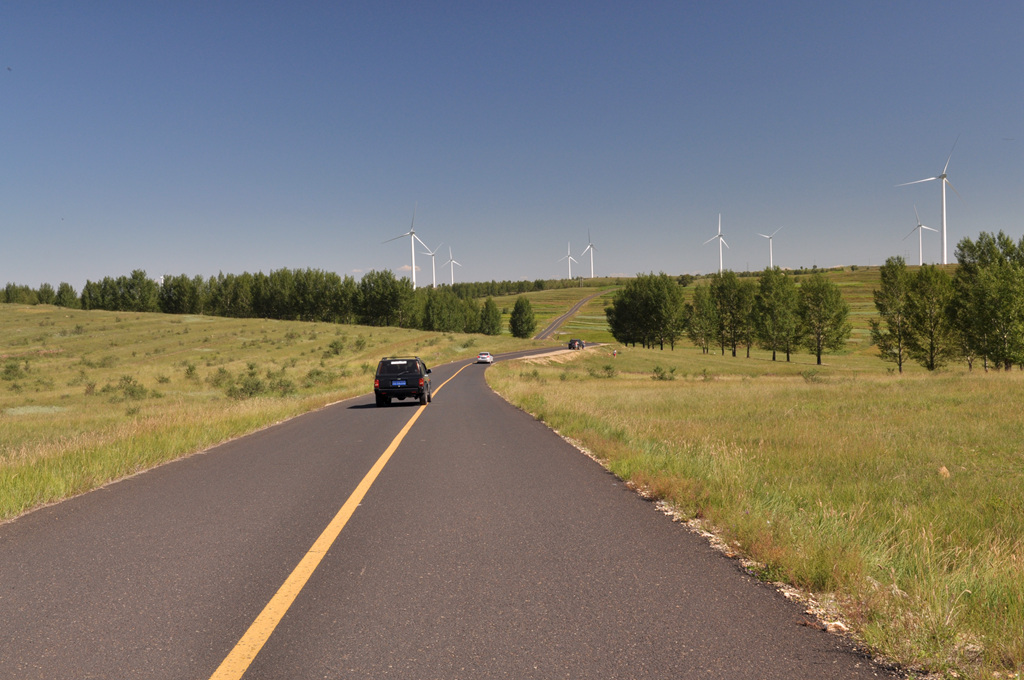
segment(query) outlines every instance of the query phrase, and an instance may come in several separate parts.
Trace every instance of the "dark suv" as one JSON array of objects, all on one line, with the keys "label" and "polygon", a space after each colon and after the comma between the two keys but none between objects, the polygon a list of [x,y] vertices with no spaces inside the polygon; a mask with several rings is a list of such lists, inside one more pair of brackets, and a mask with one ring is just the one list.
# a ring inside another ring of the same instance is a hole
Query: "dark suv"
[{"label": "dark suv", "polygon": [[418,398],[421,404],[426,404],[432,400],[431,391],[430,371],[419,357],[383,357],[379,363],[375,374],[374,389],[377,407],[390,405],[392,398],[403,400],[407,398]]}]

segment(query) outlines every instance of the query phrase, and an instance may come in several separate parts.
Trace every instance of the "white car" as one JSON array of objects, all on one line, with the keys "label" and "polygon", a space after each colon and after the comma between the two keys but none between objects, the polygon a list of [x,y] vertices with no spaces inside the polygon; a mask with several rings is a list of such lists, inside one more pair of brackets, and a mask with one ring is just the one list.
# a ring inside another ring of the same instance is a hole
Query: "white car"
[{"label": "white car", "polygon": [[476,363],[486,363],[490,364],[494,362],[494,357],[488,352],[480,352],[477,357]]}]

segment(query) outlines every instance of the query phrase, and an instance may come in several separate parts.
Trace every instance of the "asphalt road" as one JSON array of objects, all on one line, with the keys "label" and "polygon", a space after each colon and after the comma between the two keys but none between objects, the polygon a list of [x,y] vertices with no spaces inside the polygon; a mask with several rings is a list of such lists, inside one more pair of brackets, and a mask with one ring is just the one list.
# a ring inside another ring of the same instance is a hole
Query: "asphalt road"
[{"label": "asphalt road", "polygon": [[565,313],[556,318],[552,321],[540,332],[533,337],[537,340],[550,339],[563,323],[574,316],[588,302],[604,293],[604,291],[593,294],[577,302]]},{"label": "asphalt road", "polygon": [[0,678],[212,678],[278,591],[411,417],[419,416],[327,550],[313,550],[318,562],[244,670],[244,678],[867,678],[890,677],[835,636],[800,624],[802,609],[750,577],[537,422],[488,391],[481,366],[467,365],[451,382],[437,389],[465,363],[434,368],[435,401],[424,408],[409,401],[375,409],[372,395],[340,403],[26,516],[0,527]]}]

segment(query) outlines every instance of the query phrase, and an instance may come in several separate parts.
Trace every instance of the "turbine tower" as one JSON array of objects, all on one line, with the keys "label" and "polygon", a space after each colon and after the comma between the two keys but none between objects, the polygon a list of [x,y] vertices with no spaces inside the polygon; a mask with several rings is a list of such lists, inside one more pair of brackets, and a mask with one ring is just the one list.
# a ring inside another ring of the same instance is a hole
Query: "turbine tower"
[{"label": "turbine tower", "polygon": [[571,266],[572,262],[577,262],[571,255],[571,244],[567,243],[567,255],[557,261],[560,262],[567,259],[568,267],[568,279],[571,280],[572,279]]},{"label": "turbine tower", "polygon": [[773,249],[772,244],[774,235],[778,233],[778,232],[783,227],[779,227],[776,231],[769,235],[761,234],[758,235],[768,239],[769,244],[769,248],[770,260],[769,269],[774,269],[773,260]]},{"label": "turbine tower", "polygon": [[451,285],[454,285],[454,266],[463,266],[453,259],[452,253],[451,246],[449,250],[450,259],[441,266],[450,266],[451,272]]},{"label": "turbine tower", "polygon": [[436,253],[439,249],[442,244],[438,244],[440,245],[432,251],[428,248],[424,254],[429,255],[432,261],[432,287],[436,289],[436,280],[435,257]]},{"label": "turbine tower", "polygon": [[942,201],[941,205],[942,225],[941,229],[942,265],[948,264],[947,255],[947,226],[946,203],[946,184],[959,196],[959,194],[948,179],[947,172],[952,153],[955,148],[958,138],[955,141],[942,172],[942,173],[936,176],[897,185],[895,186],[906,186],[936,180],[940,180]]},{"label": "turbine tower", "polygon": [[722,248],[723,244],[727,249],[729,245],[725,242],[721,232],[721,214],[719,214],[718,227],[718,231],[717,235],[705,241],[703,245],[705,245],[717,239],[719,242],[719,253],[720,255],[719,270],[720,275],[723,270],[723,253]]},{"label": "turbine tower", "polygon": [[923,265],[923,230],[927,230],[937,232],[938,230],[926,226],[921,223],[915,204],[915,215],[917,219],[917,225],[903,240],[910,237],[915,231],[919,231],[919,265]]},{"label": "turbine tower", "polygon": [[594,277],[594,271],[593,254],[595,249],[591,238],[590,231],[588,228],[588,245],[581,255],[582,256],[586,255],[589,250],[590,254],[590,262],[591,274],[590,278],[593,279]]},{"label": "turbine tower", "polygon": [[416,208],[414,203],[414,213],[410,230],[406,233],[383,242],[385,243],[409,236],[411,249],[411,266],[412,264],[411,275],[412,284],[414,291],[416,288],[416,276],[415,253],[415,242],[418,240],[423,247],[427,248],[426,244],[416,235],[414,227]]}]

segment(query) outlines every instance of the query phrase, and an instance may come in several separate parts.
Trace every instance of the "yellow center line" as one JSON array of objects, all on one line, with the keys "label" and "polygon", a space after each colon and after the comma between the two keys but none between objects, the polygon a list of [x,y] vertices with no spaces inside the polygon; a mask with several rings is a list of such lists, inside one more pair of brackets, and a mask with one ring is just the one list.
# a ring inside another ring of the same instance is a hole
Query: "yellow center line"
[{"label": "yellow center line", "polygon": [[[360,504],[374,482],[426,407],[421,405],[365,476],[338,512],[239,641],[213,674],[209,680],[240,680],[269,638]],[[432,393],[436,394],[467,367],[463,367]]]}]

